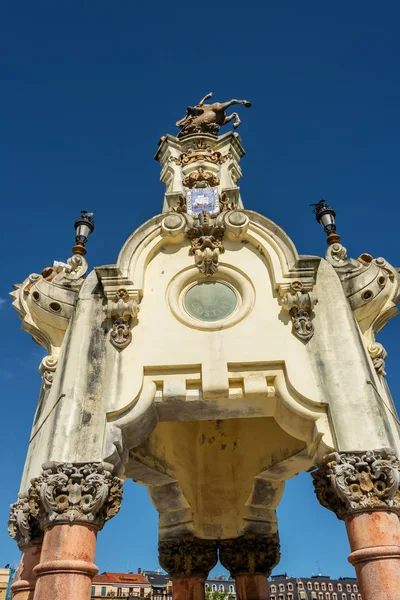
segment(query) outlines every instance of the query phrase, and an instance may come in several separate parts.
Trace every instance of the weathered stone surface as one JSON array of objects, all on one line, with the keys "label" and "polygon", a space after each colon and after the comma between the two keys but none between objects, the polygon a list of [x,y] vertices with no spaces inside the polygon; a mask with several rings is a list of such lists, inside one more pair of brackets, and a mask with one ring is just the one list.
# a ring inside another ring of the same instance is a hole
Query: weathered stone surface
[{"label": "weathered stone surface", "polygon": [[244,575],[262,575],[267,578],[275,566],[279,563],[280,557],[280,546],[278,533],[268,536],[262,536],[249,534],[228,540],[220,540],[219,545],[219,555],[221,564],[228,569],[232,577],[236,577]]},{"label": "weathered stone surface", "polygon": [[206,540],[187,536],[174,539],[165,539],[159,541],[159,560],[160,564],[166,571],[172,579],[187,577],[195,577],[206,578],[211,570],[216,565],[218,560],[217,547],[217,542],[213,540]]}]

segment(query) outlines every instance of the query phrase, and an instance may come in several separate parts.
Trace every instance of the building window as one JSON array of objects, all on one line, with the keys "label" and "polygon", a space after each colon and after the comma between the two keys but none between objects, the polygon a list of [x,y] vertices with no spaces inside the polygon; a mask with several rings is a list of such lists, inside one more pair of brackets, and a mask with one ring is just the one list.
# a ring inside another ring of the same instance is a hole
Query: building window
[{"label": "building window", "polygon": [[353,590],[354,592],[358,592],[358,588],[357,585],[353,585]]},{"label": "building window", "polygon": [[209,583],[208,585],[206,582],[205,587],[206,590],[209,589]]},{"label": "building window", "polygon": [[335,591],[332,595],[333,600],[337,600],[337,595]]},{"label": "building window", "polygon": [[285,594],[279,594],[278,599],[279,600],[285,600],[284,595]]},{"label": "building window", "polygon": [[144,597],[144,588],[140,588],[140,596],[143,597]]},{"label": "building window", "polygon": [[315,590],[317,590],[318,592],[319,588],[319,583],[315,582],[314,585]]},{"label": "building window", "polygon": [[287,600],[293,600],[293,595],[292,593],[288,593],[287,596]]},{"label": "building window", "polygon": [[313,583],[309,582],[307,584],[308,589],[311,590],[312,588],[312,584]]},{"label": "building window", "polygon": [[276,587],[273,583],[271,586],[271,592],[276,592]]},{"label": "building window", "polygon": [[319,600],[323,600],[323,593],[321,592],[318,593],[318,598]]},{"label": "building window", "polygon": [[117,590],[117,597],[121,597],[122,595],[122,588],[118,587]]},{"label": "building window", "polygon": [[234,586],[232,585],[229,586],[229,591],[230,593],[234,593]]},{"label": "building window", "polygon": [[349,584],[346,585],[346,590],[349,592],[351,592],[351,585]]},{"label": "building window", "polygon": [[275,595],[271,595],[270,600],[276,600],[276,596]]},{"label": "building window", "polygon": [[342,600],[347,600],[347,595],[344,593],[342,593]]},{"label": "building window", "polygon": [[102,587],[101,590],[101,595],[102,597],[106,596],[106,587]]},{"label": "building window", "polygon": [[356,600],[355,594],[353,592],[351,595],[351,600]]},{"label": "building window", "polygon": [[220,591],[224,591],[224,585],[222,584],[220,584],[219,589]]},{"label": "building window", "polygon": [[342,584],[338,583],[340,584],[337,584],[338,591],[342,591]]},{"label": "building window", "polygon": [[325,595],[325,600],[330,600],[331,597],[329,592],[328,591]]},{"label": "building window", "polygon": [[328,588],[331,592],[333,590],[333,586],[332,583],[330,583],[328,584]]},{"label": "building window", "polygon": [[293,590],[293,585],[292,583],[288,583],[287,586],[288,590]]},{"label": "building window", "polygon": [[324,592],[326,589],[326,584],[324,583],[321,584],[321,588]]},{"label": "building window", "polygon": [[279,584],[279,591],[285,592],[283,591],[285,591],[285,587],[284,584]]},{"label": "building window", "polygon": [[212,591],[217,591],[217,587],[216,584],[212,584]]},{"label": "building window", "polygon": [[96,590],[95,586],[92,586],[91,591],[91,595],[94,596],[95,596]]},{"label": "building window", "polygon": [[303,582],[299,581],[301,582],[298,582],[298,589],[303,590],[301,589],[305,589],[304,588]]}]

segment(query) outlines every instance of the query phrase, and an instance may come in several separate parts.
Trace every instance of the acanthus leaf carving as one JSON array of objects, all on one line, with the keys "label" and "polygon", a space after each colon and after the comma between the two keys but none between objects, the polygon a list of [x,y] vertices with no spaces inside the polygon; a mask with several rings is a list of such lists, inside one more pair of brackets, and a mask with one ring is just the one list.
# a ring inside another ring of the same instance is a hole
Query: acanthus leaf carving
[{"label": "acanthus leaf carving", "polygon": [[160,564],[167,572],[172,579],[184,577],[207,577],[210,571],[218,563],[217,545],[217,541],[202,539],[190,536],[182,536],[178,538],[168,539],[161,539],[159,542],[159,560]]},{"label": "acanthus leaf carving", "polygon": [[271,535],[265,536],[254,534],[247,534],[236,538],[220,540],[220,561],[223,566],[228,569],[232,577],[236,577],[242,575],[263,575],[268,577],[275,566],[279,563],[280,555],[280,545],[278,532]]},{"label": "acanthus leaf carving", "polygon": [[348,453],[334,453],[326,457],[325,465],[312,473],[316,495],[322,505],[335,513],[339,519],[343,519],[347,516],[358,512],[374,510],[394,510],[400,513],[400,462],[393,450],[389,449]]},{"label": "acanthus leaf carving", "polygon": [[204,210],[193,222],[192,226],[186,229],[186,236],[189,238],[191,245],[189,252],[195,259],[195,263],[200,273],[209,276],[217,272],[219,265],[219,257],[225,250],[222,243],[225,230],[225,226],[222,220],[217,218],[213,218]]},{"label": "acanthus leaf carving", "polygon": [[43,465],[43,472],[41,477],[32,480],[32,484],[38,498],[39,510],[39,521],[43,527],[60,522],[76,522],[92,524],[100,530],[106,521],[112,518],[119,510],[122,497],[122,480],[112,475],[112,466],[105,463],[57,463],[53,462]]},{"label": "acanthus leaf carving", "polygon": [[10,506],[10,514],[8,524],[8,530],[9,534],[18,544],[21,549],[26,546],[34,545],[38,545],[42,543],[43,533],[40,527],[37,519],[39,512],[39,508],[37,500],[34,494],[32,496],[29,491],[18,494],[18,501]]},{"label": "acanthus leaf carving", "polygon": [[386,376],[385,367],[385,361],[387,357],[387,353],[385,349],[382,344],[376,342],[369,345],[368,350],[374,366],[376,373],[380,376]]}]

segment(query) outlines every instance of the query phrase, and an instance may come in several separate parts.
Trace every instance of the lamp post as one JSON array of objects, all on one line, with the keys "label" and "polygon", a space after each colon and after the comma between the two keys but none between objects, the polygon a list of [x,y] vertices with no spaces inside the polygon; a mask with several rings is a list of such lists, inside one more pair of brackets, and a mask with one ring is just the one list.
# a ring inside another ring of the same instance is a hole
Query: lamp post
[{"label": "lamp post", "polygon": [[325,199],[321,199],[318,203],[309,205],[314,207],[313,211],[316,217],[317,222],[322,226],[324,230],[327,235],[327,242],[329,246],[335,243],[340,243],[340,236],[336,232],[336,225],[335,220],[336,214],[334,210],[327,204]]},{"label": "lamp post", "polygon": [[72,250],[73,254],[77,254],[83,256],[86,254],[86,250],[85,246],[87,242],[89,237],[94,230],[94,222],[92,218],[95,212],[88,212],[82,209],[81,215],[75,223],[74,227],[75,227],[76,236],[75,239],[76,243]]}]

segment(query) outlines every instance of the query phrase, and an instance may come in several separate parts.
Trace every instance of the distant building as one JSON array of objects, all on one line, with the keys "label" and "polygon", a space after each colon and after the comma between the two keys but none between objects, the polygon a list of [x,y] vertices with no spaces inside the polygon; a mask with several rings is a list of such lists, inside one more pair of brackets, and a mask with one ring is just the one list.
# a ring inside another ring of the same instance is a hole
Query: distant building
[{"label": "distant building", "polygon": [[328,576],[319,575],[308,578],[294,578],[284,574],[271,577],[269,583],[270,600],[362,600],[358,585],[357,578],[346,578],[332,579]]},{"label": "distant building", "polygon": [[0,571],[0,600],[5,600],[6,598],[6,594],[11,571],[10,568],[6,567],[7,568],[1,568]]},{"label": "distant building", "polygon": [[140,568],[138,573],[105,572],[96,576],[93,580],[91,594],[91,599],[115,597],[136,598],[152,598],[152,590],[151,585],[147,578],[142,575]]},{"label": "distant building", "polygon": [[142,573],[150,583],[152,590],[152,600],[172,600],[172,582],[167,575],[159,570],[155,571],[150,571],[146,570]]}]

